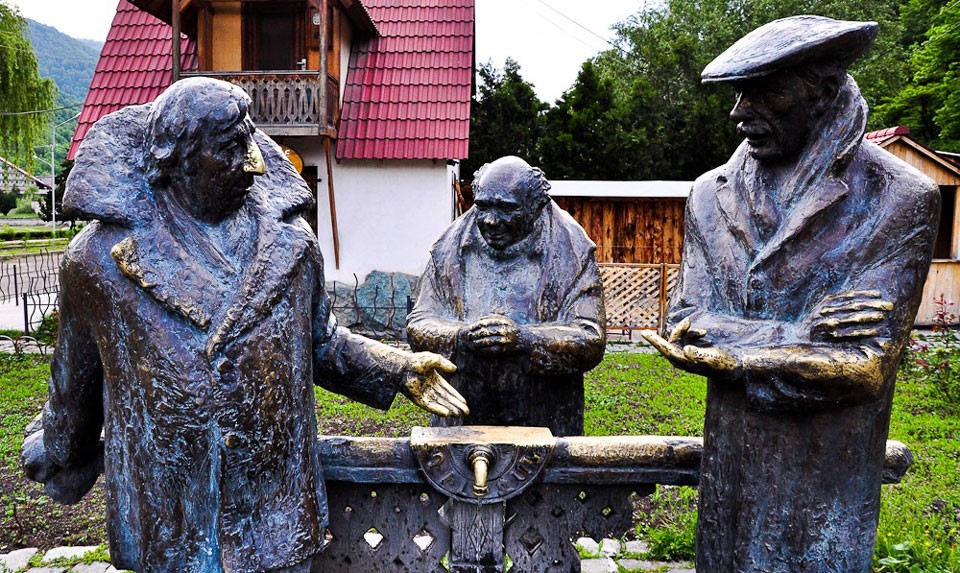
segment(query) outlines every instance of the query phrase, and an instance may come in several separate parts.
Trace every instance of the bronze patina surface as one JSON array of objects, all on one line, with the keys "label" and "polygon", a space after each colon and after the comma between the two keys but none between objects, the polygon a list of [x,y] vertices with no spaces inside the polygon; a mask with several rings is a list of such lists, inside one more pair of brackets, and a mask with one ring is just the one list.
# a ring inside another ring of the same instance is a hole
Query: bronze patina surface
[{"label": "bronze patina surface", "polygon": [[555,435],[578,435],[583,433],[583,374],[602,360],[605,342],[605,320],[600,277],[594,253],[595,247],[580,226],[548,197],[549,183],[541,171],[515,157],[504,157],[479,169],[474,180],[475,205],[449,227],[432,248],[431,257],[422,279],[420,296],[408,320],[408,334],[412,348],[436,352],[456,362],[459,371],[450,382],[462,392],[471,406],[470,417],[434,419],[435,425],[478,424],[548,427]]},{"label": "bronze patina surface", "polygon": [[938,186],[910,166],[863,139],[868,109],[846,67],[869,47],[878,29],[875,23],[837,21],[816,16],[799,16],[771,22],[744,37],[703,70],[704,82],[730,82],[738,93],[731,116],[745,140],[726,164],[698,178],[689,197],[680,283],[672,298],[663,334],[646,337],[676,365],[709,378],[700,482],[697,569],[701,573],[866,572],[870,568],[875,542],[886,439],[897,367],[907,342],[931,258],[940,205]]},{"label": "bronze patina surface", "polygon": [[249,99],[238,87],[201,77],[174,84],[152,104],[126,108],[99,121],[86,136],[68,182],[64,205],[92,223],[70,243],[61,267],[60,329],[42,421],[23,444],[26,475],[45,484],[48,495],[66,504],[79,500],[105,469],[109,546],[114,566],[143,573],[308,571],[311,557],[321,550],[328,509],[316,437],[314,383],[379,408],[388,408],[398,391],[437,415],[467,413],[461,397],[438,374],[455,368],[442,357],[427,353],[411,355],[355,335],[337,325],[323,286],[323,264],[317,241],[300,214],[312,205],[311,192],[275,143],[255,128],[247,114]]}]

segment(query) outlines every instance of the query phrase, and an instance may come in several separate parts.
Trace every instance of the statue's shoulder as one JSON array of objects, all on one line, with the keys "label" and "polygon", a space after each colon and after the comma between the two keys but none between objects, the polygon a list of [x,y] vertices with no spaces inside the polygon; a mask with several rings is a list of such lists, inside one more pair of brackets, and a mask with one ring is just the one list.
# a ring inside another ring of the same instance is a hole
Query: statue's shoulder
[{"label": "statue's shoulder", "polygon": [[708,171],[696,178],[692,185],[687,201],[687,209],[698,212],[707,207],[715,204],[715,198],[720,189],[725,187],[730,176],[729,171],[728,164],[725,164]]},{"label": "statue's shoulder", "polygon": [[894,155],[871,143],[866,142],[861,146],[860,153],[870,177],[882,187],[882,192],[889,202],[906,209],[918,205],[926,205],[930,208],[939,208],[939,188],[935,181],[914,167]]},{"label": "statue's shoulder", "polygon": [[595,244],[582,227],[568,212],[551,200],[549,204],[550,214],[555,222],[555,228],[561,231],[565,236],[569,238],[570,243],[575,252],[585,253],[595,248]]},{"label": "statue's shoulder", "polygon": [[63,209],[81,219],[130,223],[136,221],[148,221],[156,216],[148,197],[149,193],[145,172],[144,159],[146,152],[144,141],[144,132],[150,104],[139,106],[130,106],[107,115],[92,126],[79,148],[74,165],[67,180],[63,203]]},{"label": "statue's shoulder", "polygon": [[93,221],[85,226],[71,241],[65,251],[61,260],[61,273],[74,280],[79,277],[94,278],[104,276],[105,270],[114,266],[110,252],[114,245],[120,242],[129,234],[129,230],[114,224]]},{"label": "statue's shoulder", "polygon": [[473,226],[476,216],[476,210],[472,207],[465,212],[451,223],[434,243],[430,250],[432,257],[437,260],[444,258],[449,254],[453,254],[458,253],[462,245],[466,231]]}]

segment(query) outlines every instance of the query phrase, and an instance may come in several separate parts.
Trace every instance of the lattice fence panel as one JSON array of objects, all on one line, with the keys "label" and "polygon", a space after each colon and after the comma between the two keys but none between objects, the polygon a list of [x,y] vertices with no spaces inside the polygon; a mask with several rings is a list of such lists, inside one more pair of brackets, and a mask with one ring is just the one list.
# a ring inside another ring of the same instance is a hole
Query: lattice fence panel
[{"label": "lattice fence panel", "polygon": [[618,538],[633,527],[633,494],[650,495],[654,486],[639,487],[621,486],[568,485],[539,484],[507,503],[505,541],[506,551],[512,562],[511,573],[580,573],[580,561],[574,542],[576,537],[587,536],[595,539]]},{"label": "lattice fence panel", "polygon": [[607,316],[607,325],[609,329],[659,329],[666,311],[666,304],[679,279],[679,265],[673,264],[599,264],[604,288],[604,298]]},{"label": "lattice fence panel", "polygon": [[668,301],[678,284],[680,276],[680,265],[676,264],[665,265],[666,273],[666,291],[663,300]]},{"label": "lattice fence panel", "polygon": [[599,265],[603,283],[608,328],[647,329],[655,329],[659,327],[661,310],[661,265]]}]

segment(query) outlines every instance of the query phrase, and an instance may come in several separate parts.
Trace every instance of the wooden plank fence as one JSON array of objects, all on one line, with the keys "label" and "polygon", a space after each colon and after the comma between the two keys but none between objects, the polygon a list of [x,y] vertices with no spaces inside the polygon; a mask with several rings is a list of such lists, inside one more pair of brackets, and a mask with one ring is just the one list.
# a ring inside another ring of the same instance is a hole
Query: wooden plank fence
[{"label": "wooden plank fence", "polygon": [[652,264],[603,263],[599,265],[603,283],[608,330],[622,330],[629,334],[632,330],[653,329],[659,330],[664,323],[668,299],[679,278],[679,265],[666,263]]}]

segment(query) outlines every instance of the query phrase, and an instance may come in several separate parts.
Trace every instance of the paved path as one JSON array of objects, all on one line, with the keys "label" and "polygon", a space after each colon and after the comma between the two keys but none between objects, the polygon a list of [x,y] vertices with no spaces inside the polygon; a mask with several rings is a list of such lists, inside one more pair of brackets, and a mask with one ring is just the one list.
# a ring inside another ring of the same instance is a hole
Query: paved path
[{"label": "paved path", "polygon": [[[635,558],[635,556],[647,552],[647,547],[643,541],[634,541],[621,545],[619,541],[609,539],[598,543],[589,539],[580,539],[578,545],[582,551],[595,556],[591,558],[583,558],[581,568],[582,573],[616,573],[621,570],[630,573],[656,572],[661,573],[694,573],[692,566],[686,563],[664,562],[649,561]],[[99,551],[97,547],[59,547],[41,554],[36,548],[21,549],[5,554],[0,554],[0,572],[7,573],[21,572],[30,573],[120,573],[110,563],[103,561],[93,561],[89,563],[83,563],[85,555]]]}]

